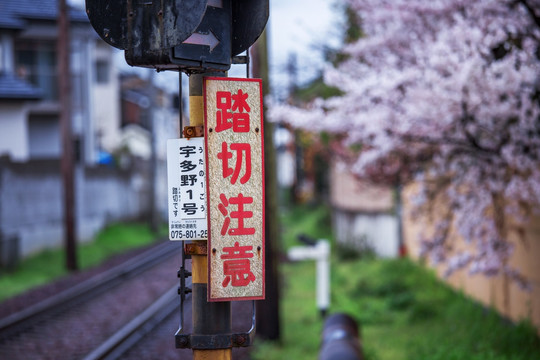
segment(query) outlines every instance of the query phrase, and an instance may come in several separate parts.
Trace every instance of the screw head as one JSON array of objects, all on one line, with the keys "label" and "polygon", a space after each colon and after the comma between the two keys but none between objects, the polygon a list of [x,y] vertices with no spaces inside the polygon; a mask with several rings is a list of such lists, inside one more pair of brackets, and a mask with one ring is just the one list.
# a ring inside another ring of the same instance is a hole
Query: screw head
[{"label": "screw head", "polygon": [[182,336],[181,338],[180,336],[178,343],[179,341],[179,346],[183,348],[184,348],[188,347],[189,343],[187,337]]},{"label": "screw head", "polygon": [[235,343],[239,345],[241,345],[245,343],[247,339],[246,339],[245,335],[237,335],[234,340]]}]

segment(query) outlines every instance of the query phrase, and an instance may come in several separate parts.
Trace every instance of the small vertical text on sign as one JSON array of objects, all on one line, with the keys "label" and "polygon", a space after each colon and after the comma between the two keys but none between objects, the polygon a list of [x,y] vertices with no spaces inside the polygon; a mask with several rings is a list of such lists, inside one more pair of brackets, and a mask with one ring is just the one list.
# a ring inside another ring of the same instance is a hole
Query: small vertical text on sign
[{"label": "small vertical text on sign", "polygon": [[205,133],[208,198],[209,260],[208,301],[218,301],[264,299],[265,294],[264,251],[264,174],[262,84],[260,79],[212,78],[208,77],[204,79]]},{"label": "small vertical text on sign", "polygon": [[208,236],[207,220],[206,183],[206,173],[204,143],[204,138],[193,138],[189,139],[168,139],[167,144],[168,199],[169,217],[169,240],[206,240]]}]

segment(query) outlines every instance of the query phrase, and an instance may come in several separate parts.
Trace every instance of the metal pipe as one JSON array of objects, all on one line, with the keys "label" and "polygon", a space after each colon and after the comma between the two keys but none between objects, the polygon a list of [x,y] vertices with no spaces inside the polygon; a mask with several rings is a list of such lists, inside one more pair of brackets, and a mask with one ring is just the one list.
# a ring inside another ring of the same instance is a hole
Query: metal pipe
[{"label": "metal pipe", "polygon": [[316,260],[316,298],[317,306],[321,313],[322,318],[325,317],[330,304],[330,266],[329,262],[330,250],[330,246],[327,240],[323,240],[315,241],[304,236],[299,238],[302,242],[310,244],[309,246],[300,246],[290,248],[287,254],[288,258],[293,261],[304,260]]},{"label": "metal pipe", "polygon": [[353,318],[345,314],[338,313],[330,316],[326,319],[323,329],[321,343],[321,347],[319,356],[319,360],[363,360],[364,358],[359,338],[359,334],[358,325]]}]

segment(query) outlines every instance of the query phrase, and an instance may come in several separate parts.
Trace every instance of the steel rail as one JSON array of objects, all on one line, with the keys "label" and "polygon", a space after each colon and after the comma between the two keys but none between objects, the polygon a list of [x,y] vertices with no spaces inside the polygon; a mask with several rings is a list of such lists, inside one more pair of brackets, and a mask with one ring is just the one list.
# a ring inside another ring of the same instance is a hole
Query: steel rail
[{"label": "steel rail", "polygon": [[59,309],[64,310],[66,305],[78,302],[82,302],[116,286],[124,280],[131,278],[152,267],[158,264],[163,260],[168,258],[178,253],[181,249],[171,249],[171,242],[165,242],[120,264],[83,282],[52,296],[25,309],[0,319],[0,337],[11,334],[12,332],[21,331],[47,314]]},{"label": "steel rail", "polygon": [[156,301],[146,309],[91,352],[85,356],[83,360],[96,360],[117,359],[150,332],[158,325],[176,311],[178,311],[179,305],[178,286],[176,285],[170,289]]}]

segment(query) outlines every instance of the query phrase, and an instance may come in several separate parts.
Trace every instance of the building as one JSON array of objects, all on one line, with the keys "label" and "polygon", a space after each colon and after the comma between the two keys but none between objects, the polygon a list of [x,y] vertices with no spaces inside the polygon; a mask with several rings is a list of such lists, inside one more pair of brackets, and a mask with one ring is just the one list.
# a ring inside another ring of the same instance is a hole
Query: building
[{"label": "building", "polygon": [[[33,159],[55,159],[60,157],[61,148],[59,120],[59,96],[57,82],[56,40],[58,33],[56,24],[57,14],[57,0],[1,0],[0,5],[0,130],[0,156],[9,157],[12,161],[23,162]],[[78,158],[86,164],[97,163],[101,151],[112,151],[117,143],[120,135],[119,83],[116,71],[112,64],[114,50],[100,39],[93,31],[84,10],[71,8],[69,14],[71,22],[70,35],[72,106],[71,111]]]},{"label": "building", "polygon": [[[0,0],[0,267],[14,263],[13,258],[23,257],[47,248],[62,246],[64,222],[62,181],[60,174],[61,141],[59,120],[60,114],[57,62],[58,13],[57,0]],[[93,30],[83,9],[70,8],[70,69],[71,89],[71,116],[75,147],[75,206],[76,237],[80,242],[92,239],[96,233],[111,222],[143,217],[149,206],[147,164],[141,164],[125,169],[100,164],[105,155],[115,152],[121,142],[120,85],[118,70],[112,65],[116,50],[103,42]]]},{"label": "building", "polygon": [[170,138],[177,138],[179,134],[180,123],[179,118],[179,105],[178,93],[170,93],[153,84],[154,70],[147,70],[147,77],[143,78],[139,73],[125,73],[120,76],[121,88],[121,115],[122,135],[120,143],[121,148],[128,151],[133,155],[150,160],[152,148],[151,140],[153,131],[156,148],[156,155],[159,161],[166,162],[166,141]]},{"label": "building", "polygon": [[396,257],[400,255],[400,221],[398,205],[395,200],[396,196],[394,189],[387,186],[369,183],[355,178],[344,164],[337,162],[330,167],[330,200],[332,208],[334,233],[337,243],[349,249],[354,249],[358,251],[368,251],[382,257]]}]

